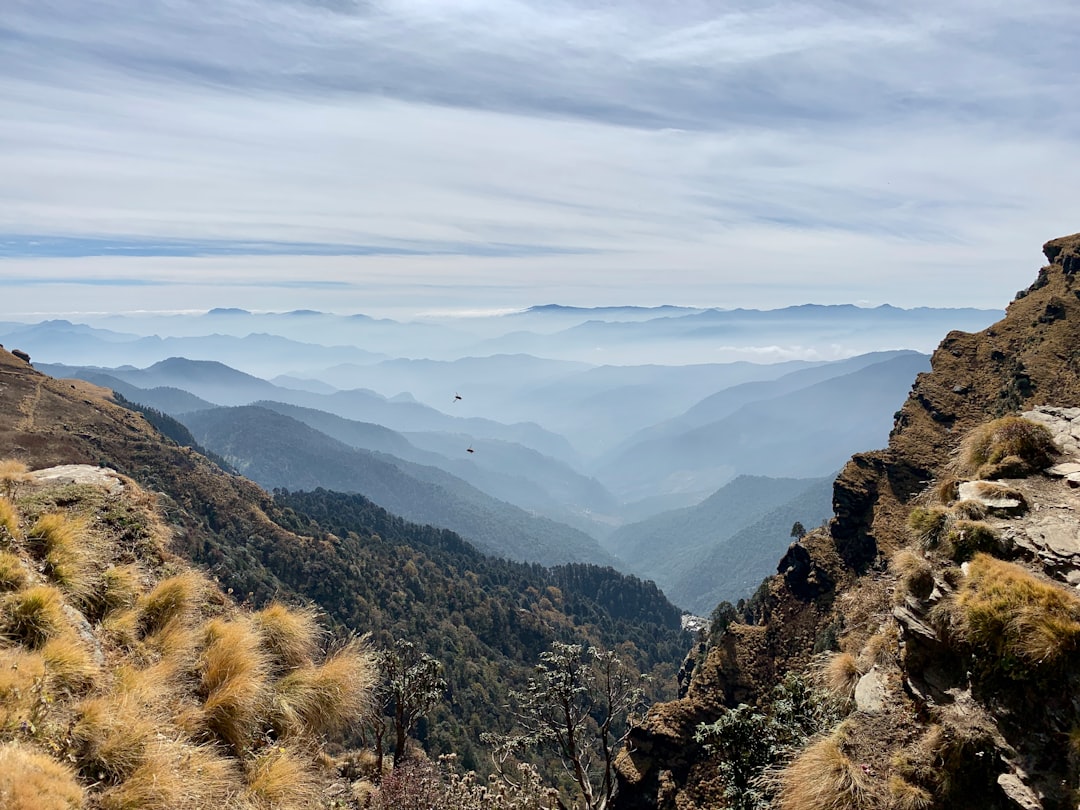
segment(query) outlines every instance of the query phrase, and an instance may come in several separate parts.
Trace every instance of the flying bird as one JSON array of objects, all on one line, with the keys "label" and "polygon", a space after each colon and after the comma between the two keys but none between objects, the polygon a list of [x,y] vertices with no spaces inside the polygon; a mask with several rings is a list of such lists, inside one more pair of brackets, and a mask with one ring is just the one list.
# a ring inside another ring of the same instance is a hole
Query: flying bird
[{"label": "flying bird", "polygon": [[475,452],[473,448],[472,447],[468,447],[466,451],[466,452],[471,454]]},{"label": "flying bird", "polygon": [[462,396],[459,394],[455,393],[454,396],[453,401],[456,402],[462,400]]}]

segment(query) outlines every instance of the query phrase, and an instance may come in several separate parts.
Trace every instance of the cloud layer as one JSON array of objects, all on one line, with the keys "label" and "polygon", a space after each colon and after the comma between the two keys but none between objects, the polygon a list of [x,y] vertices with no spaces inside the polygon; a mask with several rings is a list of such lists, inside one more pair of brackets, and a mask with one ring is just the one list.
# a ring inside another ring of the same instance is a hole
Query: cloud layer
[{"label": "cloud layer", "polygon": [[999,306],[1033,277],[1042,240],[1080,229],[1073,190],[1079,182],[1080,109],[1072,102],[1080,11],[1070,0],[1036,0],[1031,4],[820,2],[422,2],[255,0],[15,1],[0,20],[0,277],[4,314],[53,310],[234,306],[352,311],[524,306],[538,302],[779,306],[807,301]]}]

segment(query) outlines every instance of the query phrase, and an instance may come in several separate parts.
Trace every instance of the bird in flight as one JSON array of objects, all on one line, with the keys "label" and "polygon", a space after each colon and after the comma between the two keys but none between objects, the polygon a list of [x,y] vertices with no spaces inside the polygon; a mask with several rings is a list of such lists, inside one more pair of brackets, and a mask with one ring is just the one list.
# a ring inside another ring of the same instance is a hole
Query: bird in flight
[{"label": "bird in flight", "polygon": [[475,452],[473,448],[472,447],[468,447],[466,451],[466,452],[471,454]]},{"label": "bird in flight", "polygon": [[462,396],[460,394],[456,393],[454,395],[453,401],[456,402],[462,400]]}]

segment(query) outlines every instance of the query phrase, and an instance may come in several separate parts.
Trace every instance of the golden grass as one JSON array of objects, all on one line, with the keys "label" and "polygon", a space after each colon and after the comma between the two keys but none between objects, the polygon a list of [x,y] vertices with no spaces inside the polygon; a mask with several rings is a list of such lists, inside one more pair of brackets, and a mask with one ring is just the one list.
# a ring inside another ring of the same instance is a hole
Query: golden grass
[{"label": "golden grass", "polygon": [[369,706],[378,677],[374,657],[361,642],[353,640],[327,659],[321,666],[298,669],[287,675],[278,682],[274,702],[275,727],[284,735],[330,733],[357,721]]},{"label": "golden grass", "polygon": [[40,647],[50,638],[61,632],[68,625],[63,610],[63,596],[55,587],[47,585],[38,585],[7,594],[0,605],[0,620],[4,630],[10,637],[35,649]]},{"label": "golden grass", "polygon": [[22,536],[20,529],[20,523],[19,516],[12,502],[7,497],[0,497],[0,541],[20,540]]},{"label": "golden grass", "polygon": [[890,623],[869,638],[859,656],[859,670],[868,671],[873,665],[884,666],[897,662],[899,657],[899,629],[895,623]]},{"label": "golden grass", "polygon": [[904,595],[909,594],[919,600],[926,600],[931,594],[935,586],[932,566],[923,556],[909,549],[901,549],[892,556],[889,562],[889,568],[898,577],[898,584],[897,595],[902,599]]},{"label": "golden grass", "polygon": [[84,791],[69,768],[42,752],[19,744],[9,743],[0,746],[0,806],[7,810],[78,810],[83,807],[85,796]]},{"label": "golden grass", "polygon": [[934,490],[937,497],[940,502],[947,505],[955,501],[958,496],[958,487],[961,481],[954,477],[949,477],[939,481],[936,485]]},{"label": "golden grass", "polygon": [[891,801],[891,807],[897,810],[926,810],[934,805],[934,797],[928,790],[913,783],[898,774],[892,774],[888,782],[888,790]]},{"label": "golden grass", "polygon": [[239,778],[233,761],[221,756],[211,746],[197,746],[171,740],[155,740],[143,760],[126,779],[102,793],[99,800],[101,810],[209,810],[213,808],[240,809],[233,799],[239,788]]},{"label": "golden grass", "polygon": [[27,538],[43,560],[45,573],[68,592],[78,602],[84,602],[96,589],[96,583],[91,564],[91,556],[88,550],[88,539],[83,523],[60,513],[53,512],[41,515],[27,532]]},{"label": "golden grass", "polygon": [[0,649],[0,735],[9,735],[22,728],[33,720],[45,681],[45,663],[40,654],[29,652],[21,648]]},{"label": "golden grass", "polygon": [[27,581],[27,570],[17,555],[6,551],[0,551],[0,591],[17,590],[25,585]]},{"label": "golden grass", "polygon": [[1019,477],[1042,470],[1051,465],[1058,452],[1050,432],[1046,427],[1018,416],[1007,416],[979,426],[969,433],[962,443],[960,465],[965,474],[981,478]]},{"label": "golden grass", "polygon": [[823,673],[826,689],[833,695],[844,700],[849,700],[853,698],[856,686],[862,674],[859,669],[855,656],[848,652],[841,652],[831,656],[825,666]]},{"label": "golden grass", "polygon": [[830,734],[812,743],[798,755],[780,775],[780,789],[776,806],[782,810],[861,810],[879,807],[870,778],[857,763],[853,762],[845,751],[848,741],[847,724],[842,724]]},{"label": "golden grass", "polygon": [[137,600],[136,608],[139,612],[141,629],[144,635],[156,633],[173,620],[189,620],[195,617],[200,605],[214,586],[201,574],[192,570],[188,570],[159,582],[150,592],[143,595]]},{"label": "golden grass", "polygon": [[281,672],[311,665],[318,651],[324,632],[317,619],[317,612],[312,608],[291,608],[279,603],[274,603],[252,615],[254,623],[261,634],[265,645],[272,655],[275,670]]},{"label": "golden grass", "polygon": [[143,591],[142,574],[139,566],[132,564],[108,567],[101,575],[100,591],[94,606],[98,617],[103,618],[115,611],[132,608]]},{"label": "golden grass", "polygon": [[262,638],[249,621],[215,619],[207,624],[205,630],[205,648],[201,662],[201,693],[204,699],[203,709],[206,727],[240,753],[248,748],[270,704],[269,658],[261,643]]},{"label": "golden grass", "polygon": [[101,670],[87,645],[74,632],[66,632],[49,639],[41,648],[41,656],[45,662],[50,684],[73,693],[81,692],[91,687],[100,676]]},{"label": "golden grass", "polygon": [[93,698],[82,702],[77,709],[77,718],[71,732],[80,768],[90,779],[117,785],[135,772],[143,763],[161,727],[160,719],[142,702],[129,695],[121,695]]},{"label": "golden grass", "polygon": [[283,746],[275,746],[254,759],[248,769],[246,797],[255,807],[270,810],[300,810],[316,806],[320,797],[322,784],[310,758]]},{"label": "golden grass", "polygon": [[960,636],[970,643],[998,656],[1004,668],[1021,677],[1024,671],[1015,667],[1017,662],[1035,665],[1058,661],[1076,650],[1080,635],[1080,598],[1067,589],[1037,577],[1022,567],[978,553],[971,561],[967,576],[955,597],[955,618]]}]

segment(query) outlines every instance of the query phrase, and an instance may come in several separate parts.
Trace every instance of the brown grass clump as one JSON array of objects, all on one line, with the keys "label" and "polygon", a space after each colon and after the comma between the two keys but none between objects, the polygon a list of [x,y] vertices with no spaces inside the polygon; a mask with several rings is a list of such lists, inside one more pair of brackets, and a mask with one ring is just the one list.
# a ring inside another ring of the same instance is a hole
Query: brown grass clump
[{"label": "brown grass clump", "polygon": [[879,806],[870,778],[858,764],[852,761],[845,751],[848,744],[848,730],[844,723],[830,734],[812,743],[798,755],[780,775],[780,790],[777,806],[782,810],[868,810]]},{"label": "brown grass clump", "polygon": [[68,625],[63,612],[63,596],[54,586],[40,585],[7,594],[0,605],[0,621],[3,631],[14,639],[33,649],[39,648],[50,638],[58,634]]},{"label": "brown grass clump", "polygon": [[295,609],[276,602],[252,615],[252,619],[263,638],[266,647],[272,655],[275,671],[282,672],[311,665],[318,651],[324,632],[317,619],[317,613],[313,608]]},{"label": "brown grass clump", "polygon": [[0,806],[7,810],[78,810],[83,807],[84,791],[69,768],[44,753],[19,744],[8,743],[0,746]]},{"label": "brown grass clump", "polygon": [[45,663],[40,655],[20,648],[0,649],[0,735],[8,736],[32,723],[40,706],[40,700],[45,681]]},{"label": "brown grass clump", "polygon": [[88,699],[78,706],[77,719],[71,732],[80,768],[89,779],[118,785],[141,766],[161,726],[160,719],[141,702],[128,694]]},{"label": "brown grass clump", "polygon": [[935,586],[932,566],[923,556],[909,549],[902,549],[893,555],[889,562],[889,568],[898,576],[898,584],[897,593],[901,598],[906,594],[910,594],[920,601],[925,600],[931,595]]},{"label": "brown grass clump", "polygon": [[257,808],[268,810],[302,810],[316,805],[321,794],[322,785],[309,757],[281,746],[276,746],[254,759],[248,770],[246,797]]},{"label": "brown grass clump", "polygon": [[933,794],[925,788],[911,782],[899,774],[892,774],[888,782],[888,791],[892,802],[891,806],[897,810],[926,810],[933,806],[934,801]]},{"label": "brown grass clump", "polygon": [[855,656],[847,652],[842,652],[831,656],[824,669],[824,682],[827,689],[833,695],[846,701],[853,699],[855,689],[862,674],[859,669]]},{"label": "brown grass clump", "polygon": [[908,515],[907,526],[914,536],[924,548],[935,548],[940,541],[950,521],[951,513],[948,509],[938,506],[932,507],[917,507]]},{"label": "brown grass clump", "polygon": [[367,708],[377,681],[377,674],[373,656],[360,642],[354,640],[325,661],[321,666],[298,669],[282,678],[277,685],[274,706],[275,727],[284,735],[310,734],[317,735],[334,731],[356,721]]},{"label": "brown grass clump", "polygon": [[152,745],[144,759],[125,780],[103,792],[99,800],[101,810],[205,810],[216,807],[238,807],[231,800],[237,791],[239,779],[234,764],[228,759],[221,756],[210,746],[197,746],[170,740],[157,740]]},{"label": "brown grass clump", "polygon": [[102,573],[100,587],[92,606],[95,617],[99,620],[116,611],[133,608],[143,590],[142,581],[142,573],[137,565],[129,564],[120,566],[111,566]]},{"label": "brown grass clump", "polygon": [[6,541],[7,545],[13,540],[20,540],[21,536],[19,516],[14,506],[11,501],[4,497],[0,497],[0,542]]},{"label": "brown grass clump", "polygon": [[952,509],[957,518],[967,520],[978,521],[986,517],[987,513],[987,507],[979,501],[971,499],[967,499],[958,502],[953,505]]},{"label": "brown grass clump", "polygon": [[873,665],[884,666],[897,662],[899,653],[899,629],[895,623],[890,623],[884,627],[868,639],[859,657],[859,670],[868,671]]},{"label": "brown grass clump", "polygon": [[197,572],[189,570],[161,581],[148,593],[141,596],[137,601],[136,608],[139,613],[140,628],[145,636],[158,632],[173,620],[190,620],[195,616],[201,603],[213,587],[204,576]]},{"label": "brown grass clump", "polygon": [[1054,443],[1050,431],[1044,426],[1016,416],[1007,416],[985,424],[973,430],[965,439],[961,447],[961,466],[965,472],[979,478],[1022,477],[1042,470],[1051,465],[1059,452]]},{"label": "brown grass clump", "polygon": [[955,616],[961,638],[994,654],[1002,670],[1013,677],[1026,677],[1032,667],[1059,661],[1076,650],[1080,636],[1080,599],[1070,591],[1037,577],[1022,567],[978,553],[971,561],[968,574],[955,598]]},{"label": "brown grass clump", "polygon": [[962,562],[970,559],[977,553],[1000,555],[1006,552],[1006,545],[996,531],[985,522],[958,520],[952,524],[940,543],[946,554],[956,562]]},{"label": "brown grass clump", "polygon": [[100,669],[87,645],[80,640],[73,632],[66,632],[48,640],[41,648],[41,655],[45,663],[51,684],[72,693],[82,692],[92,686],[100,675]]},{"label": "brown grass clump", "polygon": [[954,477],[948,477],[939,481],[935,486],[934,491],[938,500],[943,504],[947,505],[955,501],[958,496],[958,487],[961,481]]},{"label": "brown grass clump", "polygon": [[205,648],[201,663],[201,683],[200,692],[204,699],[203,708],[206,725],[215,734],[238,752],[247,750],[269,705],[269,658],[261,644],[261,637],[249,622],[214,619],[205,627]]},{"label": "brown grass clump", "polygon": [[17,590],[25,585],[27,580],[27,571],[17,555],[4,551],[0,551],[0,592],[4,591]]}]

